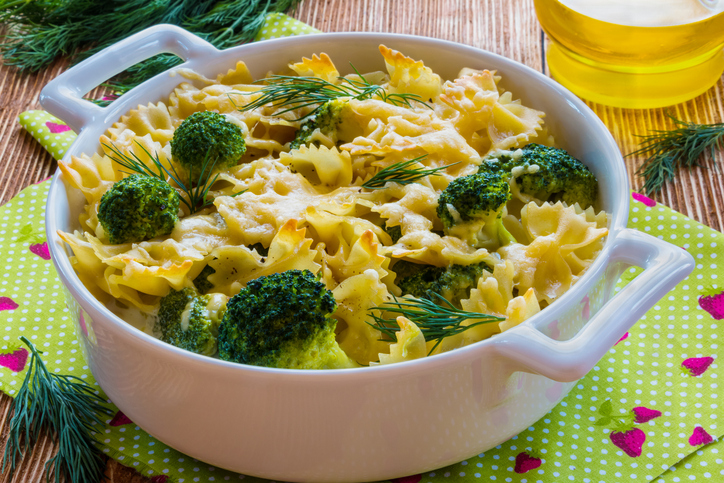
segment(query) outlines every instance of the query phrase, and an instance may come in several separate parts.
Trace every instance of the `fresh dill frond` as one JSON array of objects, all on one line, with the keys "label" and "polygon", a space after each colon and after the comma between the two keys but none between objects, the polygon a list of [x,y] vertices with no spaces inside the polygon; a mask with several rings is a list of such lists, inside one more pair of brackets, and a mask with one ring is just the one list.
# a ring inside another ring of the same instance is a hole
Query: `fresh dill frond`
[{"label": "fresh dill frond", "polygon": [[[46,67],[59,56],[66,56],[77,62],[126,37],[157,24],[171,24],[180,26],[196,34],[220,49],[224,49],[252,41],[270,13],[284,13],[298,5],[301,0],[192,1],[186,0],[169,0],[148,2],[144,0],[110,0],[103,2],[80,0],[48,1],[0,0],[0,22],[7,24],[7,32],[0,40],[0,50],[4,63],[28,72],[36,72]],[[110,84],[115,92],[121,94],[149,78],[181,63],[181,59],[171,54],[161,54],[132,67]]]},{"label": "fresh dill frond", "polygon": [[410,167],[425,158],[426,154],[410,160],[395,163],[379,171],[371,178],[362,185],[363,188],[372,189],[383,189],[389,181],[403,185],[410,184],[428,176],[435,175],[440,171],[444,170],[459,163],[454,163],[449,165],[433,168],[424,168]]},{"label": "fresh dill frond", "polygon": [[10,479],[24,455],[37,441],[41,431],[49,430],[57,435],[58,453],[46,463],[46,480],[50,482],[53,471],[56,483],[65,475],[74,483],[96,483],[102,478],[105,462],[92,434],[103,427],[102,415],[112,415],[111,410],[104,405],[105,401],[88,385],[76,376],[55,374],[49,371],[40,357],[40,353],[28,339],[20,337],[21,341],[29,348],[31,355],[23,383],[11,405],[12,416],[9,423],[8,438],[3,456],[2,473],[9,465]]},{"label": "fresh dill frond", "polygon": [[669,115],[677,127],[672,130],[652,130],[651,134],[639,136],[642,140],[639,149],[627,155],[632,156],[650,154],[637,171],[637,175],[644,178],[643,191],[648,195],[654,195],[660,192],[666,182],[673,180],[678,169],[683,167],[690,168],[701,166],[701,157],[708,150],[713,159],[717,149],[724,149],[724,123],[710,124],[699,124],[679,120]]},{"label": "fresh dill frond", "polygon": [[257,99],[241,107],[235,105],[239,111],[248,111],[269,104],[275,107],[287,108],[277,114],[281,114],[301,108],[314,106],[313,110],[300,119],[311,116],[326,102],[339,98],[347,97],[359,100],[364,100],[376,97],[385,102],[398,106],[411,107],[414,102],[430,107],[419,95],[408,93],[388,93],[383,87],[369,82],[361,74],[357,73],[358,79],[342,77],[338,77],[340,83],[333,83],[321,78],[310,76],[300,76],[274,75],[259,81],[266,84],[257,91],[252,91],[247,94],[262,93]]},{"label": "fresh dill frond", "polygon": [[191,214],[213,204],[213,200],[207,199],[209,189],[218,179],[218,172],[212,179],[211,177],[216,163],[216,159],[211,160],[208,152],[204,160],[197,181],[187,180],[179,174],[174,165],[170,163],[170,170],[161,162],[157,154],[152,154],[142,145],[136,141],[137,144],[151,160],[157,171],[155,171],[138,157],[134,152],[130,151],[130,156],[124,153],[114,145],[103,144],[104,147],[111,151],[110,158],[128,170],[128,174],[136,173],[154,177],[166,182],[171,179],[186,196],[180,196],[181,201],[186,205]]},{"label": "fresh dill frond", "polygon": [[[378,311],[382,314],[389,313],[396,314],[395,318],[389,319],[372,314],[375,323],[367,323],[381,332],[387,341],[396,342],[396,333],[401,329],[395,320],[397,316],[403,316],[416,324],[427,342],[436,341],[428,355],[432,353],[444,339],[458,334],[478,325],[495,322],[503,322],[506,318],[482,313],[470,312],[457,308],[446,299],[437,293],[428,292],[429,299],[406,296],[400,298],[393,296],[393,301],[377,307],[372,307],[370,311]],[[466,325],[462,324],[467,321],[474,321]]]}]

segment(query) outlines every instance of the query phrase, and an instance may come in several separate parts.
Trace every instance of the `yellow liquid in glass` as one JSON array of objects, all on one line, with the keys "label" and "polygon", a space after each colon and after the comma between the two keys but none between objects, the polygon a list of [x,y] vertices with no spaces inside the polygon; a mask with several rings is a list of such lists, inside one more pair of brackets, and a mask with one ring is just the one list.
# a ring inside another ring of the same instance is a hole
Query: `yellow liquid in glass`
[{"label": "yellow liquid in glass", "polygon": [[724,6],[718,6],[716,1],[672,0],[535,0],[536,10],[540,23],[552,42],[547,55],[548,64],[553,77],[580,97],[607,105],[629,108],[650,108],[667,106],[688,100],[706,91],[721,78],[724,65]]}]

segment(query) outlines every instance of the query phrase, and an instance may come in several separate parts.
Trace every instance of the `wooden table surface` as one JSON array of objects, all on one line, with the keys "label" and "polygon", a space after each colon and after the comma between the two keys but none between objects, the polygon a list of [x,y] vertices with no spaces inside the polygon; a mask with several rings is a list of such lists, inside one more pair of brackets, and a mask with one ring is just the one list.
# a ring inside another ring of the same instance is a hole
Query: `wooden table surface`
[{"label": "wooden table surface", "polygon": [[[494,52],[525,64],[532,68],[546,73],[544,57],[547,42],[536,19],[532,0],[305,0],[291,15],[325,32],[351,31],[390,32],[426,36],[458,42]],[[17,123],[18,114],[29,109],[39,109],[38,94],[43,86],[67,67],[65,61],[59,61],[37,75],[20,75],[15,69],[0,65],[0,203],[5,203],[23,188],[52,174],[58,165]],[[721,79],[716,86],[694,100],[665,109],[637,110],[614,108],[588,103],[608,127],[624,154],[634,151],[638,142],[636,136],[655,129],[670,129],[672,125],[666,112],[682,120],[703,123],[724,122],[724,84]],[[657,200],[702,223],[720,231],[724,228],[724,153],[720,152],[715,159],[706,158],[702,167],[679,173],[676,182],[667,185]],[[46,437],[24,460],[12,482],[34,482],[43,480],[43,463],[54,454],[55,444]],[[111,460],[106,468],[106,482],[144,482],[149,480]],[[0,448],[4,447],[10,403],[9,396],[0,393]],[[626,160],[632,187],[639,190],[643,181],[633,174],[644,159],[629,156]],[[11,481],[4,475],[1,481]]]}]

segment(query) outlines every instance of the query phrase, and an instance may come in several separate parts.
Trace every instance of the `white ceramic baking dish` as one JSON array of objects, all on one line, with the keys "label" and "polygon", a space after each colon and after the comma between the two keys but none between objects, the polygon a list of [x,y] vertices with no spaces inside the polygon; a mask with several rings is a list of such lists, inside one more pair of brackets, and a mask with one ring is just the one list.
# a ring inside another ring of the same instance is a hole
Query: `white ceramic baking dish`
[{"label": "white ceramic baking dish", "polygon": [[[124,113],[140,104],[164,100],[183,78],[166,73],[153,78],[103,109],[80,98],[90,89],[133,64],[160,52],[172,52],[187,60],[183,66],[211,77],[245,60],[256,79],[312,53],[327,52],[343,71],[350,60],[360,72],[385,69],[377,48],[380,42],[426,63],[444,78],[454,78],[461,67],[496,69],[502,77],[501,85],[526,105],[547,112],[547,124],[561,146],[586,163],[600,180],[600,206],[610,213],[610,233],[602,252],[582,279],[558,301],[518,327],[483,342],[434,357],[390,366],[330,371],[295,371],[243,366],[193,354],[165,344],[137,330],[116,317],[84,288],[71,266],[69,250],[56,235],[56,230],[73,231],[84,202],[81,194],[68,192],[62,174],[55,173],[47,205],[47,234],[52,258],[67,292],[67,300],[92,373],[108,396],[138,425],[163,442],[200,460],[242,473],[281,480],[325,482],[368,481],[413,474],[454,463],[495,446],[524,429],[550,411],[640,317],[693,269],[693,259],[684,250],[626,227],[629,204],[629,185],[624,162],[608,130],[587,106],[561,86],[528,67],[496,55],[467,46],[429,38],[371,33],[344,33],[303,36],[249,44],[222,52],[178,27],[160,25],[127,38],[63,73],[43,90],[40,104],[80,133],[66,157],[99,149],[98,137]],[[644,272],[614,296],[614,286],[622,270],[629,265],[644,267]]]}]

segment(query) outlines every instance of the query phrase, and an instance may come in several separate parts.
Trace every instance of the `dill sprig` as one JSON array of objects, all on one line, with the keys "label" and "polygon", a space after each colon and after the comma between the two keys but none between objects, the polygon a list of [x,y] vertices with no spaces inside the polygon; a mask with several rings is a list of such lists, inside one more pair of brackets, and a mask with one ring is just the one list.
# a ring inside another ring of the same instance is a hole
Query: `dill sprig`
[{"label": "dill sprig", "polygon": [[[436,341],[428,355],[432,353],[445,338],[456,335],[481,324],[504,321],[506,318],[482,313],[470,312],[457,308],[446,299],[437,293],[427,292],[430,299],[405,296],[400,298],[393,296],[393,301],[378,307],[372,307],[370,310],[382,313],[391,313],[403,316],[416,324],[427,342]],[[396,342],[396,334],[400,329],[395,318],[389,319],[372,314],[375,323],[367,323],[379,330],[388,341]],[[467,321],[476,321],[466,325],[462,324]]]},{"label": "dill sprig", "polygon": [[440,171],[444,170],[459,163],[454,163],[449,165],[433,168],[424,168],[410,167],[425,158],[426,154],[410,160],[395,163],[379,171],[371,178],[362,185],[363,188],[372,189],[383,189],[389,181],[402,185],[406,185],[428,176],[435,175]]},{"label": "dill sprig", "polygon": [[691,168],[701,166],[701,157],[708,150],[713,159],[717,149],[724,149],[724,123],[710,124],[699,124],[679,120],[669,115],[677,127],[672,130],[652,130],[651,134],[639,136],[642,140],[639,149],[629,154],[629,156],[640,155],[650,153],[636,173],[644,179],[643,191],[648,195],[653,195],[661,191],[665,183],[674,179],[677,170],[682,167]]},{"label": "dill sprig", "polygon": [[212,179],[211,176],[218,158],[211,160],[208,152],[203,162],[199,176],[195,183],[190,180],[185,183],[172,163],[170,163],[170,170],[161,162],[157,154],[152,154],[142,145],[136,141],[137,145],[142,149],[151,160],[157,171],[155,171],[138,157],[134,152],[130,151],[130,156],[125,154],[114,145],[102,144],[113,153],[108,157],[128,170],[128,174],[137,173],[157,178],[165,182],[170,178],[187,197],[181,196],[180,200],[187,206],[191,214],[213,204],[213,200],[207,199],[209,189],[218,179],[218,172]]},{"label": "dill sprig", "polygon": [[260,97],[245,105],[237,108],[242,111],[248,111],[269,104],[275,107],[287,107],[278,114],[306,107],[315,106],[313,110],[300,119],[312,116],[324,103],[338,98],[347,97],[359,100],[364,100],[376,97],[385,102],[398,106],[412,107],[414,102],[430,107],[419,95],[410,93],[389,93],[381,86],[371,83],[352,66],[357,74],[357,78],[338,77],[339,83],[333,83],[321,78],[310,76],[299,76],[273,75],[259,81],[266,84],[257,91],[251,91],[250,94],[261,93]]},{"label": "dill sprig", "polygon": [[[24,71],[35,72],[47,66],[59,56],[69,56],[75,63],[130,35],[154,25],[164,23],[178,25],[198,35],[221,50],[253,40],[269,13],[286,12],[299,4],[301,0],[198,1],[188,0],[163,0],[150,2],[145,0],[109,0],[102,2],[83,0],[0,0],[0,22],[7,24],[9,30],[0,41],[0,50],[5,64],[15,66]],[[122,93],[149,78],[183,62],[173,54],[162,54],[131,67],[116,81],[110,83],[115,93]]]},{"label": "dill sprig", "polygon": [[99,415],[112,415],[111,411],[103,405],[105,401],[99,396],[81,379],[75,376],[51,373],[40,358],[40,353],[27,338],[19,338],[30,350],[31,356],[23,383],[12,403],[8,437],[3,457],[2,473],[9,464],[11,478],[26,450],[35,444],[42,430],[49,430],[57,436],[58,453],[45,464],[46,480],[50,482],[53,471],[57,483],[65,474],[73,483],[96,483],[101,479],[105,464],[102,454],[95,445],[96,441],[92,434],[104,426]]}]

